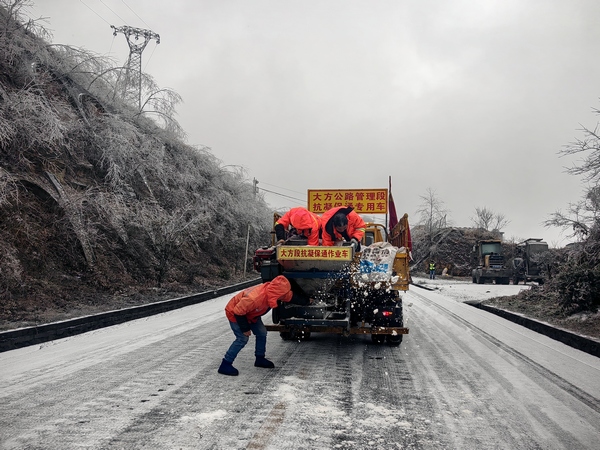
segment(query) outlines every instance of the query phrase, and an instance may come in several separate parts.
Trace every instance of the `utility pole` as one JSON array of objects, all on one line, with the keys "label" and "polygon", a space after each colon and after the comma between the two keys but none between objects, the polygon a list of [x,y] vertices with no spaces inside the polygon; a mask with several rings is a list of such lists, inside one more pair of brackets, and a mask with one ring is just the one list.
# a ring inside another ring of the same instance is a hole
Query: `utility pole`
[{"label": "utility pole", "polygon": [[128,91],[130,86],[133,86],[137,92],[133,91],[136,95],[138,104],[138,110],[141,110],[141,89],[142,91],[141,82],[142,78],[141,74],[142,68],[141,63],[142,53],[151,39],[155,39],[159,45],[160,41],[160,36],[152,31],[126,26],[116,27],[111,25],[115,37],[119,32],[124,34],[127,40],[130,50],[126,67],[125,94]]},{"label": "utility pole", "polygon": [[[246,278],[247,264],[247,260],[249,244],[250,230],[250,224],[248,224],[247,231],[246,243],[246,247],[244,261],[244,279]],[[255,198],[257,196],[258,190],[257,186],[259,181],[255,179],[257,178],[253,178],[253,193]]]}]

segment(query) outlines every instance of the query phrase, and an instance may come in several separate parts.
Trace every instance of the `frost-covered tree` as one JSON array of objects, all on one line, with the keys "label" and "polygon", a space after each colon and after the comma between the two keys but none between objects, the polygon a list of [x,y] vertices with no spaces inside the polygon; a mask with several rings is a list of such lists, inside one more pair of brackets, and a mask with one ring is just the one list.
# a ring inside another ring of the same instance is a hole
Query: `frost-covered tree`
[{"label": "frost-covered tree", "polygon": [[419,216],[419,225],[424,226],[427,231],[432,234],[439,229],[448,226],[448,211],[445,207],[443,202],[432,188],[428,188],[425,195],[420,196],[421,202],[416,212]]},{"label": "frost-covered tree", "polygon": [[510,221],[506,218],[504,214],[500,213],[496,213],[490,209],[486,207],[475,207],[476,213],[475,217],[471,218],[473,224],[475,228],[480,228],[489,231],[500,231],[507,226]]},{"label": "frost-covered tree", "polygon": [[450,224],[448,218],[448,212],[443,202],[432,188],[428,188],[425,195],[420,196],[421,203],[416,212],[419,218],[419,224],[423,232],[422,241],[423,250],[415,252],[417,254],[421,253],[421,257],[432,257],[437,253],[435,245],[436,241],[435,237],[441,229],[447,228]]},{"label": "frost-covered tree", "polygon": [[[594,128],[584,126],[580,130],[584,136],[568,144],[560,153],[563,156],[581,155],[583,159],[566,170],[570,174],[582,176],[583,180],[588,183],[588,187],[584,192],[582,199],[569,205],[566,213],[560,210],[556,212],[545,222],[546,226],[556,226],[565,229],[571,228],[573,236],[582,239],[589,235],[591,228],[599,225],[600,212],[600,125],[597,123]],[[600,114],[600,109],[593,108],[594,114]]]},{"label": "frost-covered tree", "polygon": [[[570,204],[566,212],[557,211],[545,222],[546,226],[556,226],[566,229],[571,229],[572,237],[576,237],[580,241],[574,246],[565,250],[566,255],[556,275],[552,281],[551,287],[558,291],[561,305],[569,311],[588,310],[597,310],[600,305],[600,145],[599,123],[593,128],[584,127],[580,130],[584,136],[569,144],[561,151],[562,155],[580,155],[584,158],[567,170],[570,174],[582,176],[584,181],[588,182],[588,187],[584,192],[581,200]],[[599,114],[600,110],[594,109],[595,114]]]}]

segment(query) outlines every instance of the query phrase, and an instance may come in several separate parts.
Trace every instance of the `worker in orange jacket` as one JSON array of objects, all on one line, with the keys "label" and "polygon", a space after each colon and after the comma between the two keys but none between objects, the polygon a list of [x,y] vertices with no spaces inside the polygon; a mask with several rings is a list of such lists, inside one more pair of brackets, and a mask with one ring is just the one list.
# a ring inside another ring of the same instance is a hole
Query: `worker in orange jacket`
[{"label": "worker in orange jacket", "polygon": [[232,364],[240,351],[246,346],[252,333],[256,336],[255,355],[255,366],[263,368],[274,368],[274,363],[265,358],[266,348],[267,331],[260,317],[267,313],[270,309],[278,307],[278,301],[309,305],[313,300],[300,294],[293,293],[289,280],[280,274],[269,282],[245,289],[234,296],[227,304],[225,308],[225,313],[235,337],[234,341],[227,351],[218,370],[220,374],[235,376],[240,373]]},{"label": "worker in orange jacket", "polygon": [[360,242],[364,235],[366,225],[362,218],[354,211],[352,207],[335,207],[325,212],[321,217],[321,237],[323,246],[332,246],[344,241],[354,242],[357,251],[360,251]]},{"label": "worker in orange jacket", "polygon": [[286,239],[286,232],[292,227],[292,233],[306,240],[308,245],[319,245],[319,238],[320,218],[315,214],[302,207],[297,207],[291,209],[278,219],[274,227],[278,244],[283,243]]}]

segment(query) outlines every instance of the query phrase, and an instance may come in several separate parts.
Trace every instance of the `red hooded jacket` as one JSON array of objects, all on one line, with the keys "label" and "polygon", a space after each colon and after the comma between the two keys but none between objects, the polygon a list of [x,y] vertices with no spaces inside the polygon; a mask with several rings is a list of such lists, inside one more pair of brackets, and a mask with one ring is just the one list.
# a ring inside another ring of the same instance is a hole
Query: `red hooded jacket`
[{"label": "red hooded jacket", "polygon": [[[364,235],[366,225],[362,218],[351,208],[343,207],[336,207],[327,211],[321,216],[322,236],[322,246],[333,246],[336,240],[344,240],[347,236],[351,239],[354,238],[360,242]],[[336,231],[333,225],[333,218],[337,212],[342,212],[346,214],[348,222],[346,231],[342,234]]]},{"label": "red hooded jacket", "polygon": [[[282,216],[275,224],[275,228],[277,239],[284,239],[284,233],[290,225],[295,228],[298,235],[302,235],[308,238],[308,245],[319,245],[319,238],[320,218],[315,214],[302,207],[297,207],[291,209]],[[283,229],[277,226],[279,225],[283,227]]]},{"label": "red hooded jacket", "polygon": [[[265,314],[272,308],[278,307],[278,300],[289,302],[293,296],[290,283],[284,276],[280,275],[271,281],[244,290],[235,295],[227,304],[225,308],[226,315],[229,321],[237,323],[236,316],[243,316],[247,319],[248,323],[254,323],[258,321],[258,318]],[[239,327],[243,328],[241,322]],[[243,329],[242,331],[248,331]]]}]

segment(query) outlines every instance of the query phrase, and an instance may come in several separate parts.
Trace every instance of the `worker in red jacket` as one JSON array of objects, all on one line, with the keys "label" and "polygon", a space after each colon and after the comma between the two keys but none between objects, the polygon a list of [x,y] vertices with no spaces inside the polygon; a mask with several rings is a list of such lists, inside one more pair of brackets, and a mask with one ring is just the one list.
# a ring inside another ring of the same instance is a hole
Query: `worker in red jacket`
[{"label": "worker in red jacket", "polygon": [[332,246],[339,242],[347,241],[355,243],[356,250],[360,252],[360,242],[364,235],[366,225],[362,218],[354,211],[352,207],[336,207],[325,212],[321,217],[321,237],[323,246]]},{"label": "worker in red jacket", "polygon": [[286,232],[290,231],[290,227],[293,228],[292,233],[306,240],[308,245],[319,245],[319,238],[320,218],[315,214],[302,207],[297,207],[291,209],[278,219],[274,227],[278,244],[283,243],[286,239]]},{"label": "worker in red jacket", "polygon": [[244,290],[235,295],[226,305],[225,310],[229,324],[236,338],[226,353],[218,370],[220,374],[235,376],[240,373],[232,364],[240,351],[247,344],[252,333],[256,336],[255,355],[255,367],[274,368],[274,363],[265,358],[266,348],[267,331],[260,317],[266,313],[272,308],[276,308],[279,301],[306,305],[312,302],[310,298],[292,292],[290,282],[284,276],[280,275],[270,281]]}]

